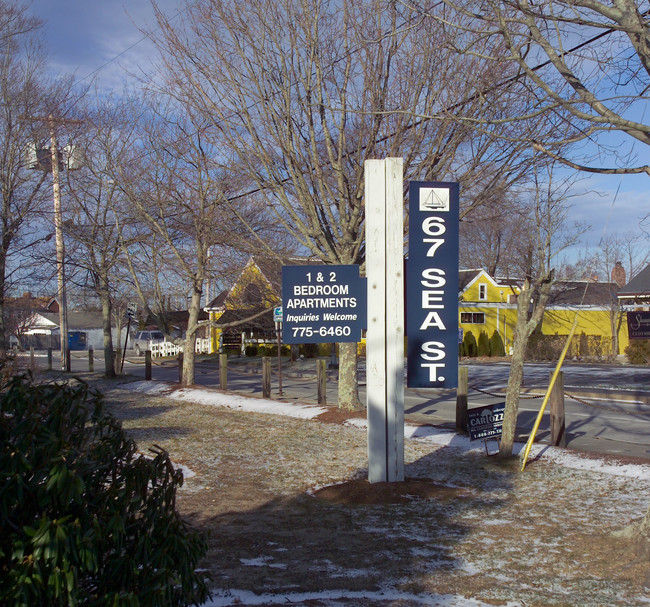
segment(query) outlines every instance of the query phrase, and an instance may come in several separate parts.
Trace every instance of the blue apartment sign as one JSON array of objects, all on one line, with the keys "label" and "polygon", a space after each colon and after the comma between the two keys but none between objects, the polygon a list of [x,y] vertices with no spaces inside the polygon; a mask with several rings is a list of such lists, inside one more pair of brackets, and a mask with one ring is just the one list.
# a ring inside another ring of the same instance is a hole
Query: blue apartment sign
[{"label": "blue apartment sign", "polygon": [[411,182],[409,186],[409,249],[406,278],[407,387],[430,388],[456,388],[458,381],[458,285],[459,263],[459,187],[457,183],[447,182]]},{"label": "blue apartment sign", "polygon": [[362,336],[362,330],[367,328],[367,305],[366,279],[359,276],[359,265],[303,265],[299,266],[282,266],[283,343],[288,344],[358,342]]}]

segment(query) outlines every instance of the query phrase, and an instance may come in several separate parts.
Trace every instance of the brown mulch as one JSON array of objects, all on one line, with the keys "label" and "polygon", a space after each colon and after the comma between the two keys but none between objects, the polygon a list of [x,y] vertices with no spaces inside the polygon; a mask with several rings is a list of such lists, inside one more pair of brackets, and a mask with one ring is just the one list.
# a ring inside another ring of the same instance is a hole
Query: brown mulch
[{"label": "brown mulch", "polygon": [[352,480],[316,490],[313,494],[316,498],[338,504],[395,504],[412,502],[419,499],[437,500],[443,502],[454,499],[462,499],[470,496],[472,492],[463,488],[454,488],[438,484],[429,479],[406,478],[403,482],[386,482],[370,483],[365,479]]}]

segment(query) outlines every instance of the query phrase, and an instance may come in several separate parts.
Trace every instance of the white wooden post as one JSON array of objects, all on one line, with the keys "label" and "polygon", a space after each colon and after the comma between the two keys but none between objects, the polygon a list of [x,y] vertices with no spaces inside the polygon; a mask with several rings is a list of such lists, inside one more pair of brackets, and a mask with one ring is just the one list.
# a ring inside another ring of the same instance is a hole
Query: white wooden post
[{"label": "white wooden post", "polygon": [[404,309],[403,162],[402,158],[389,158],[384,160],[365,160],[366,268],[368,291],[368,322],[366,347],[368,443],[368,478],[370,483],[404,481]]}]

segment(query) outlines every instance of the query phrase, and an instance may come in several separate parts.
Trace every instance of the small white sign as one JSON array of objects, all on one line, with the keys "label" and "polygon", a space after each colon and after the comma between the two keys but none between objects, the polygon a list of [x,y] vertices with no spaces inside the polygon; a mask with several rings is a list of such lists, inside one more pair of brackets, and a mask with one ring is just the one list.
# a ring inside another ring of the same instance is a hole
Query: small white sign
[{"label": "small white sign", "polygon": [[137,303],[133,302],[132,302],[127,305],[127,316],[132,319],[135,318],[137,311]]},{"label": "small white sign", "polygon": [[283,310],[282,306],[280,306],[274,308],[274,322],[282,322],[283,318]]},{"label": "small white sign", "polygon": [[445,211],[449,211],[449,188],[435,188],[421,187],[420,192],[419,211],[435,211],[440,212]]}]

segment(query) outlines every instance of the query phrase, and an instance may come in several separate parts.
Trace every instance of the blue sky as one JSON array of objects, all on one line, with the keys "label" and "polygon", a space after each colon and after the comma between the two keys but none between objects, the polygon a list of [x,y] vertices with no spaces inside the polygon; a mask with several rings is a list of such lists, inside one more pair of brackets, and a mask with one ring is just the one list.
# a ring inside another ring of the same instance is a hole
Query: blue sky
[{"label": "blue sky", "polygon": [[[135,74],[148,68],[154,52],[150,41],[142,40],[143,35],[138,27],[154,27],[153,11],[149,0],[33,0],[30,11],[45,21],[44,32],[49,47],[50,69],[53,74],[75,74],[78,80],[90,82],[89,74],[93,74],[100,90],[120,89],[133,78],[128,73]],[[628,231],[650,234],[650,217],[642,227],[640,221],[650,213],[649,193],[650,179],[647,175],[613,176],[583,174],[581,180],[576,186],[576,192],[583,191],[588,193],[573,199],[571,218],[591,224],[591,229],[584,237],[584,242],[591,246],[597,246],[602,234],[622,233]],[[169,15],[173,15],[181,4],[178,0],[158,0],[158,4]],[[638,142],[635,147],[640,163],[646,162],[644,146]],[[584,244],[568,253],[570,258],[576,257],[584,248]],[[605,157],[601,164],[610,164]],[[650,249],[650,237],[645,241]]]},{"label": "blue sky", "polygon": [[[138,73],[149,66],[153,48],[149,40],[143,40],[143,35],[139,28],[155,27],[153,11],[149,0],[33,0],[31,12],[45,21],[43,31],[48,44],[50,71],[54,74],[72,74],[86,83],[92,81],[89,75],[93,74],[100,89],[122,88],[123,83],[130,81],[129,73]],[[178,3],[173,0],[159,0],[158,4],[169,14],[176,12]]]}]

